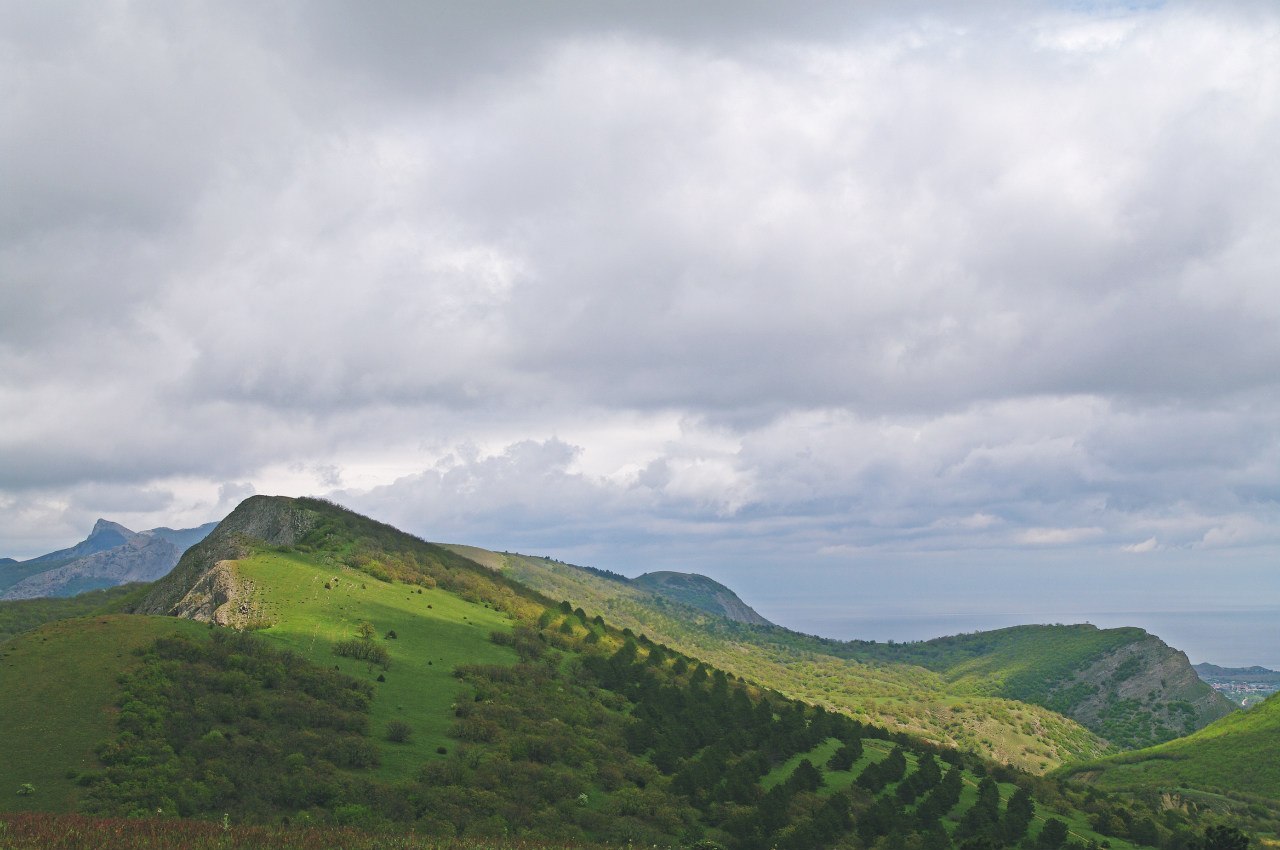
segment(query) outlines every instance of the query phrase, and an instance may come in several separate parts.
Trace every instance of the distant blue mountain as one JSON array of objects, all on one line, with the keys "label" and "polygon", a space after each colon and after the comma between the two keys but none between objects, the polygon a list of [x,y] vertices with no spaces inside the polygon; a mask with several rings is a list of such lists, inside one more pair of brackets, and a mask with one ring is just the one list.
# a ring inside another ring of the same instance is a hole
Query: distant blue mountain
[{"label": "distant blue mountain", "polygon": [[164,527],[141,532],[135,532],[115,522],[99,518],[87,538],[73,546],[23,561],[8,558],[0,559],[0,599],[6,600],[53,596],[69,596],[90,590],[132,582],[154,581],[168,573],[187,549],[204,538],[218,523],[210,522],[197,528],[176,530]]}]

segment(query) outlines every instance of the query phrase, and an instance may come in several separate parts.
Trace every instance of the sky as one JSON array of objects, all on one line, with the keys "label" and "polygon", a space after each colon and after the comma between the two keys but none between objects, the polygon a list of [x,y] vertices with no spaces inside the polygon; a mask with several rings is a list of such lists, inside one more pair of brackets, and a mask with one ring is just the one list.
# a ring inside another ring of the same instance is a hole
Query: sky
[{"label": "sky", "polygon": [[956,615],[1069,618],[1088,612],[1280,611],[1280,8],[1265,2],[1182,3],[652,2],[40,2],[0,3],[0,556],[28,558],[81,540],[98,516],[136,528],[191,526],[222,517],[249,494],[323,495],[429,539],[546,555],[634,575],[654,568],[698,571],[727,583],[768,618],[802,630],[857,637],[861,617]]}]

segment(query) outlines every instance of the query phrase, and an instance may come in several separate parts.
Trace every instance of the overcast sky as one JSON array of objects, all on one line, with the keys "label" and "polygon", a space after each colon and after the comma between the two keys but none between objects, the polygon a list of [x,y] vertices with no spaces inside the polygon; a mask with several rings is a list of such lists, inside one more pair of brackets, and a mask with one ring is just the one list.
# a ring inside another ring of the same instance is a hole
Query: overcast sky
[{"label": "overcast sky", "polygon": [[1280,604],[1280,9],[1271,3],[662,3],[32,2],[0,5],[0,555],[25,558],[78,541],[100,515],[136,528],[194,525],[223,516],[248,493],[321,494],[431,539],[545,554],[622,571],[693,568],[729,583],[767,616],[803,629],[867,607],[1036,612]]}]

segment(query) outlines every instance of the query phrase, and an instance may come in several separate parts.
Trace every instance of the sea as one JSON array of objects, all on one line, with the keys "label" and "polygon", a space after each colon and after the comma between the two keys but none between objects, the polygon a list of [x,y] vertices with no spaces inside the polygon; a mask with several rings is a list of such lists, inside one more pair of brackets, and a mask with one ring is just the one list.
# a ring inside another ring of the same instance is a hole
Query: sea
[{"label": "sea", "polygon": [[1225,667],[1261,666],[1280,671],[1280,607],[1260,607],[1247,609],[1158,611],[1070,611],[1029,614],[1007,612],[999,613],[879,612],[862,614],[806,612],[803,631],[834,638],[905,642],[1031,623],[1067,624],[1090,623],[1101,628],[1137,626],[1161,638],[1167,644],[1186,653],[1193,664],[1206,662]]}]

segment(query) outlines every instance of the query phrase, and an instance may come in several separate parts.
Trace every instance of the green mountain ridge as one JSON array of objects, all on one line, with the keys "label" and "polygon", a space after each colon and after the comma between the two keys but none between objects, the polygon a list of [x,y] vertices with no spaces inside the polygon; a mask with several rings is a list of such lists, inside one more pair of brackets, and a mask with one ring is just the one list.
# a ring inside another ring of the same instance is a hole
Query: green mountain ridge
[{"label": "green mountain ridge", "polygon": [[1067,767],[1060,771],[1060,775],[1085,781],[1102,788],[1132,791],[1241,793],[1271,800],[1280,799],[1280,695],[1274,695],[1246,711],[1239,711],[1185,737],[1155,746]]},{"label": "green mountain ridge", "polygon": [[[107,603],[146,613],[59,620],[0,643],[0,675],[38,688],[0,688],[0,734],[19,745],[18,758],[0,761],[0,787],[34,787],[30,795],[0,795],[0,809],[37,808],[96,812],[312,822],[458,838],[521,836],[556,842],[689,846],[704,838],[737,850],[890,846],[952,847],[973,840],[995,848],[1027,836],[1054,850],[1065,840],[1126,850],[1141,844],[1182,848],[1199,815],[1135,797],[1123,800],[1044,779],[953,748],[875,723],[869,711],[836,711],[829,700],[795,701],[787,691],[809,678],[814,691],[845,688],[877,694],[883,715],[904,718],[922,694],[957,727],[1021,730],[1032,747],[1051,724],[1089,739],[1080,727],[1042,708],[1000,698],[952,695],[942,674],[919,666],[808,655],[810,639],[772,626],[747,625],[616,580],[612,604],[598,605],[529,587],[510,573],[538,569],[579,590],[581,569],[489,552],[508,569],[499,570],[319,500],[256,497],[245,502],[158,583]],[[725,659],[776,653],[747,675],[660,638],[659,631],[684,618],[697,622],[686,632]],[[654,616],[641,630],[626,625],[636,611]],[[64,729],[82,718],[95,718],[70,739]],[[79,669],[59,662],[69,652],[78,657]],[[1268,809],[1253,820],[1271,829]],[[743,640],[760,632],[773,643]]]},{"label": "green mountain ridge", "polygon": [[[678,603],[705,613],[716,615],[735,622],[767,626],[774,625],[745,603],[728,587],[704,575],[671,571],[654,571],[632,578],[607,570],[584,566],[569,565],[552,558],[539,558],[531,560],[563,565],[577,571],[586,573],[603,582],[623,586],[650,594],[662,600]],[[464,544],[441,544],[447,548],[495,571],[501,571],[509,553],[499,553]]]},{"label": "green mountain ridge", "polygon": [[1206,663],[1194,664],[1195,672],[1205,681],[1272,683],[1280,684],[1280,672],[1256,665],[1243,668],[1228,668]]},{"label": "green mountain ridge", "polygon": [[1178,737],[1236,709],[1197,678],[1184,655],[1139,629],[1099,629],[1093,626],[1026,626],[905,644],[831,640],[798,633],[778,626],[738,623],[670,597],[653,597],[630,584],[602,577],[599,571],[539,558],[452,545],[451,549],[551,596],[605,611],[616,621],[740,675],[769,683],[791,696],[840,710],[858,712],[876,722],[1037,771],[1102,754],[1112,747],[1132,748]]},{"label": "green mountain ridge", "polygon": [[707,577],[695,574],[665,571],[657,571],[640,575],[631,581],[633,585],[674,601],[680,602],[710,613],[718,614],[732,621],[756,625],[773,625],[744,602],[729,588]]},{"label": "green mountain ridge", "polygon": [[1027,625],[908,644],[864,648],[855,641],[848,651],[855,655],[867,654],[913,662],[942,673],[955,688],[980,693],[991,693],[1044,706],[1070,717],[1122,747],[1133,748],[1190,733],[1236,710],[1236,706],[1201,681],[1184,654],[1139,628],[1100,629],[1089,624],[1069,625]]}]

